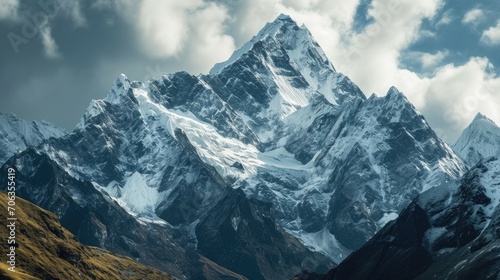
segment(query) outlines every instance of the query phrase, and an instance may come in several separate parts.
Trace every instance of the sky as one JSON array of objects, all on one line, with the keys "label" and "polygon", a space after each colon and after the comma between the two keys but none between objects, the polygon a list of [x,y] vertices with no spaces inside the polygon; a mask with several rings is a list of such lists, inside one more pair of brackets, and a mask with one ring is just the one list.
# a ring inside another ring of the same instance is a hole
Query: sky
[{"label": "sky", "polygon": [[232,52],[249,40],[268,22],[273,20],[281,13],[288,14],[299,24],[305,24],[337,69],[351,78],[368,97],[373,93],[383,97],[392,84],[402,91],[423,115],[442,139],[451,144],[479,111],[500,125],[500,2],[496,0],[265,0],[72,0],[0,0],[0,112],[11,113],[28,120],[45,120],[72,131],[92,99],[104,99],[117,75],[124,72],[130,79],[142,81],[177,71],[186,71],[193,74],[207,73],[215,63],[226,60]]}]

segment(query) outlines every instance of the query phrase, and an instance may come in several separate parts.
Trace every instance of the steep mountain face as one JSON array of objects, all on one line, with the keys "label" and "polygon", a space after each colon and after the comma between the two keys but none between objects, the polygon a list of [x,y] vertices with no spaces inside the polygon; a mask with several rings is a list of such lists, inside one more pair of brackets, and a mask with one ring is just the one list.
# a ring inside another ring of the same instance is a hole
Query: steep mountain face
[{"label": "steep mountain face", "polygon": [[0,113],[0,163],[1,165],[16,153],[24,150],[29,147],[35,147],[45,140],[53,137],[58,138],[63,136],[68,133],[65,130],[58,128],[51,124],[43,121],[39,122],[37,121],[29,122],[18,118],[12,114],[6,114]]},{"label": "steep mountain face", "polygon": [[[208,217],[199,223],[196,227],[196,234],[198,238],[198,249],[204,255],[227,268],[237,271],[251,279],[289,279],[293,274],[293,268],[308,267],[318,271],[327,271],[326,263],[331,263],[328,258],[320,254],[310,254],[301,242],[288,234],[278,226],[271,214],[271,205],[260,201],[248,200],[241,189],[232,190],[208,213]],[[317,263],[322,264],[319,268]]]},{"label": "steep mountain face", "polygon": [[442,142],[430,128],[423,117],[397,89],[391,88],[385,97],[377,98],[373,96],[362,104],[355,110],[348,113],[346,122],[338,121],[330,133],[337,136],[327,149],[317,157],[317,165],[326,170],[334,170],[328,176],[327,188],[333,191],[329,204],[326,222],[328,228],[342,244],[352,249],[357,249],[388,221],[397,217],[398,213],[419,193],[446,180],[459,177],[464,171],[463,165],[446,144]]},{"label": "steep mountain face", "polygon": [[[216,65],[208,75],[193,76],[185,72],[163,75],[160,79],[144,82],[132,82],[124,75],[119,76],[106,98],[92,102],[74,131],[65,137],[49,139],[39,146],[9,160],[8,164],[22,171],[20,195],[56,213],[70,230],[88,243],[126,254],[176,275],[191,277],[181,269],[189,260],[176,263],[182,267],[170,267],[174,262],[156,251],[173,250],[184,257],[194,250],[201,262],[205,257],[230,270],[252,279],[286,279],[299,268],[319,269],[333,264],[317,253],[322,253],[334,262],[339,262],[371,237],[420,193],[445,181],[459,178],[465,171],[464,163],[433,132],[423,117],[397,89],[391,88],[386,96],[366,98],[356,85],[334,68],[307,29],[299,26],[287,16],[281,15],[223,63]],[[150,240],[159,240],[151,247],[145,245]],[[78,217],[76,226],[69,220],[73,216]],[[145,251],[133,251],[144,244]]]},{"label": "steep mountain face", "polygon": [[[19,225],[18,229],[16,255],[18,264],[15,272],[8,271],[4,263],[0,267],[0,279],[7,279],[161,279],[166,280],[174,278],[156,269],[139,264],[129,258],[111,253],[107,251],[93,247],[84,246],[69,232],[59,224],[58,217],[22,199],[16,199],[16,215]],[[0,230],[1,236],[9,236],[8,227],[2,226]],[[7,203],[1,203],[0,208],[1,213],[7,213]],[[8,201],[7,194],[0,192],[1,201]]]},{"label": "steep mountain face", "polygon": [[428,190],[417,197],[401,214],[396,220],[389,223],[366,244],[329,273],[316,279],[481,279],[496,279],[500,273],[500,214],[500,159],[492,157],[481,161],[463,176],[459,183],[454,182]]},{"label": "steep mountain face", "polygon": [[480,113],[478,113],[469,126],[461,134],[452,148],[469,166],[474,166],[480,159],[500,155],[500,128],[491,120]]}]

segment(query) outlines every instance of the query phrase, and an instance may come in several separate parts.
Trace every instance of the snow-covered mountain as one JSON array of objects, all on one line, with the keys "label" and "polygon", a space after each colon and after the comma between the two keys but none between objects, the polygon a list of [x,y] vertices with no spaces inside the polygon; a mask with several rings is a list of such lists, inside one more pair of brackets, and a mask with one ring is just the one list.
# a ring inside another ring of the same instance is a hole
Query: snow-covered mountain
[{"label": "snow-covered mountain", "polygon": [[61,137],[67,133],[65,130],[58,128],[50,123],[43,121],[40,122],[36,121],[29,122],[18,118],[12,114],[6,114],[0,113],[0,164],[6,163],[4,162],[16,153],[24,150],[29,147],[34,147],[38,145],[43,141],[51,137]]},{"label": "snow-covered mountain", "polygon": [[329,280],[358,279],[498,279],[500,272],[500,159],[492,157],[482,160],[462,177],[460,181],[445,184],[431,189],[421,194],[403,211],[398,219],[389,223],[360,249],[351,255],[337,267],[318,279]]},{"label": "snow-covered mountain", "polygon": [[[287,279],[300,268],[320,269],[345,258],[351,251],[359,248],[419,194],[444,182],[458,179],[465,171],[465,164],[431,129],[424,118],[397,88],[391,88],[385,96],[367,98],[355,84],[334,68],[305,26],[300,27],[288,16],[280,15],[226,61],[215,66],[208,75],[195,76],[182,72],[165,75],[155,80],[140,82],[131,81],[124,75],[118,77],[105,99],[93,101],[72,133],[60,138],[51,138],[36,148],[9,160],[28,178],[21,184],[27,198],[40,205],[55,199],[53,193],[39,192],[35,185],[41,179],[33,176],[33,170],[45,165],[30,166],[34,158],[48,162],[59,170],[46,181],[65,191],[68,204],[43,204],[60,216],[71,217],[72,210],[89,219],[73,228],[77,233],[88,232],[89,241],[111,250],[116,250],[163,269],[169,269],[156,263],[161,259],[152,247],[144,253],[131,250],[152,236],[121,236],[127,241],[117,242],[123,227],[107,216],[94,218],[98,205],[128,218],[132,217],[141,225],[163,225],[174,233],[171,240],[185,250],[192,250],[235,272],[252,279]],[[99,204],[63,182],[76,180],[99,194]],[[216,256],[217,250],[227,252],[226,256]],[[182,273],[178,268],[173,275]]]},{"label": "snow-covered mountain", "polygon": [[480,113],[478,113],[468,127],[461,134],[452,148],[469,166],[473,166],[482,159],[493,156],[500,156],[500,127],[496,125],[493,121]]}]

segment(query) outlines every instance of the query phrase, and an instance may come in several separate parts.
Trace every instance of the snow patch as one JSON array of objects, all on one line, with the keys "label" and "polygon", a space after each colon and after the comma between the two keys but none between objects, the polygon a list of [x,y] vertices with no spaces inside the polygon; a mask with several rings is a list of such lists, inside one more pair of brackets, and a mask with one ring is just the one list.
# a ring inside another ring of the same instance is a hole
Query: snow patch
[{"label": "snow patch", "polygon": [[377,221],[377,225],[381,228],[386,224],[389,222],[398,218],[399,214],[394,212],[390,212],[388,213],[384,213],[383,217]]},{"label": "snow patch", "polygon": [[154,213],[154,208],[158,197],[158,193],[156,189],[148,186],[142,175],[138,172],[135,172],[127,179],[125,184],[121,190],[121,195],[119,198],[119,200],[123,201],[127,208],[131,211],[135,213],[142,214]]}]

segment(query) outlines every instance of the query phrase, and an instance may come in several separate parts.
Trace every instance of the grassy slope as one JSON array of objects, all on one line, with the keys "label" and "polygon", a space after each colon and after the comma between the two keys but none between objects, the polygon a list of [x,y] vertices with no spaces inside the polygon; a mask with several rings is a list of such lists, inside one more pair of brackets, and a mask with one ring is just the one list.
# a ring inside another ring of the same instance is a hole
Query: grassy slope
[{"label": "grassy slope", "polygon": [[0,215],[1,219],[0,234],[2,249],[0,268],[0,279],[114,279],[174,279],[160,271],[138,263],[127,257],[117,255],[101,249],[80,244],[72,234],[61,226],[55,214],[44,210],[20,198],[16,198],[16,215],[18,219],[16,223],[16,240],[19,246],[16,250],[16,273],[9,272],[6,261],[8,228],[4,225],[7,221],[7,197],[4,192],[0,192]]}]

